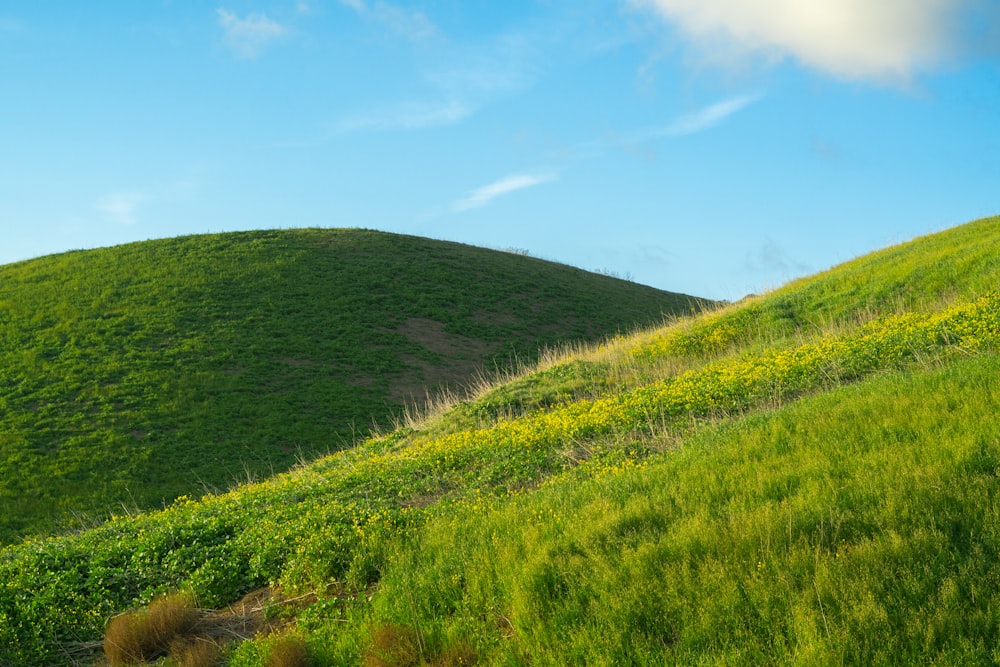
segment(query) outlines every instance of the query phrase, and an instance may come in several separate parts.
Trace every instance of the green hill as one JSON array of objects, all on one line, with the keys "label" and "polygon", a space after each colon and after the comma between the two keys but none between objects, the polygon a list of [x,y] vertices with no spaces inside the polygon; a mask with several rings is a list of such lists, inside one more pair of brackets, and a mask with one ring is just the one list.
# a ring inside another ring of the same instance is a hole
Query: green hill
[{"label": "green hill", "polygon": [[116,511],[156,507],[181,495],[228,488],[237,479],[258,479],[287,469],[297,461],[340,449],[376,428],[387,429],[405,407],[447,387],[458,391],[480,374],[535,360],[540,347],[596,338],[708,305],[702,301],[528,257],[419,238],[357,230],[295,230],[185,237],[54,256],[0,267],[0,545],[23,535],[48,531]]},{"label": "green hill", "polygon": [[255,484],[197,500],[181,499],[162,511],[118,517],[88,531],[5,548],[0,559],[0,664],[84,664],[103,649],[113,664],[169,653],[170,664],[291,665],[888,664],[992,664],[1000,659],[1000,532],[996,518],[1000,494],[1000,391],[1000,219],[995,217],[887,249],[739,304],[575,351],[454,404],[450,410]]}]

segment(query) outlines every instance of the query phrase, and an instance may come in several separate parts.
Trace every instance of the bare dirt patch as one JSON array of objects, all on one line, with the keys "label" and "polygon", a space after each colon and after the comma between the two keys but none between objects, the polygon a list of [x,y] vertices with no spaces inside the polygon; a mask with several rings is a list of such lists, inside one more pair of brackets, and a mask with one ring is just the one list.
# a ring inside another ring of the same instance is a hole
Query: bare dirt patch
[{"label": "bare dirt patch", "polygon": [[497,348],[496,344],[447,332],[441,322],[425,318],[409,318],[395,330],[409,340],[440,357],[440,363],[432,363],[412,355],[402,355],[402,359],[409,369],[390,384],[389,393],[390,400],[402,403],[424,400],[428,392],[447,387],[456,388],[468,385],[476,373]]}]

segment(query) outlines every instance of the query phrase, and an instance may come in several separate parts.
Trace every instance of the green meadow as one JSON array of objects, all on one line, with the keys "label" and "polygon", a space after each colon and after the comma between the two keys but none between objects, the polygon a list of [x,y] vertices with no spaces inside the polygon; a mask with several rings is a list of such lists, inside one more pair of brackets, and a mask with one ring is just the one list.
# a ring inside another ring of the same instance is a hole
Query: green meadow
[{"label": "green meadow", "polygon": [[238,481],[262,479],[303,461],[347,447],[375,430],[387,430],[412,407],[448,388],[457,392],[477,374],[489,375],[535,361],[539,350],[570,341],[592,340],[705,307],[706,302],[512,253],[370,231],[313,229],[185,237],[47,257],[0,268],[0,545],[34,534],[91,525],[116,512],[162,507],[177,497],[227,489]]},{"label": "green meadow", "polygon": [[180,496],[162,510],[120,513],[86,530],[27,540],[0,550],[0,664],[323,665],[804,665],[993,664],[1000,661],[1000,344],[1000,218],[990,218],[874,253],[771,292],[629,333],[627,326],[595,343],[578,342],[466,394],[447,394],[401,416],[395,426],[271,476],[206,495]]}]

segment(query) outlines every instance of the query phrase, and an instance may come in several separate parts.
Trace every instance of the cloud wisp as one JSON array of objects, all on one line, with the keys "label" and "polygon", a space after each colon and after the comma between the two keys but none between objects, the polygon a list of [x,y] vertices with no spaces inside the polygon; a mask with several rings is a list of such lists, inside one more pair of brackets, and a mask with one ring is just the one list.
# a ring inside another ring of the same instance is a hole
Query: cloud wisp
[{"label": "cloud wisp", "polygon": [[726,119],[748,107],[761,99],[764,95],[758,94],[735,97],[720,101],[711,105],[680,116],[667,126],[649,131],[645,138],[650,139],[662,137],[673,137],[690,135],[707,130],[719,124]]},{"label": "cloud wisp", "polygon": [[467,196],[453,203],[452,208],[453,212],[461,212],[483,207],[497,198],[517,191],[536,186],[541,184],[558,180],[558,175],[552,172],[541,172],[537,173],[523,173],[509,175],[485,186],[470,191]]},{"label": "cloud wisp", "polygon": [[459,100],[446,100],[436,103],[432,102],[410,101],[393,106],[345,118],[337,125],[341,131],[375,130],[380,131],[422,129],[452,125],[468,117],[473,111],[471,107]]},{"label": "cloud wisp", "polygon": [[813,0],[807,2],[790,2],[786,0],[629,0],[633,5],[652,8],[678,27],[708,54],[712,51],[734,53],[760,52],[773,56],[791,56],[806,66],[846,79],[906,80],[917,70],[935,65],[959,54],[963,47],[967,10],[982,4],[981,0]]},{"label": "cloud wisp", "polygon": [[412,41],[433,41],[413,50],[413,85],[408,86],[408,91],[424,89],[415,95],[410,91],[403,100],[379,104],[342,117],[334,122],[333,129],[338,132],[364,130],[409,130],[438,127],[460,123],[498,100],[517,94],[533,86],[542,75],[544,68],[544,37],[526,30],[504,32],[467,42],[448,37],[421,12],[405,9],[386,2],[367,0],[337,0],[340,4],[369,22],[381,24],[390,33],[401,34]]},{"label": "cloud wisp", "polygon": [[224,33],[224,42],[234,55],[240,58],[249,59],[256,58],[266,45],[283,36],[288,32],[287,28],[269,18],[263,14],[250,14],[243,18],[220,7],[217,11],[218,22]]},{"label": "cloud wisp", "polygon": [[97,209],[117,223],[124,225],[134,225],[137,221],[137,209],[148,197],[142,192],[114,192],[101,197],[97,203]]},{"label": "cloud wisp", "polygon": [[392,33],[414,42],[420,42],[435,37],[438,33],[438,28],[424,13],[418,10],[409,10],[381,0],[370,4],[364,0],[339,0],[340,4],[356,12],[359,16],[377,23]]},{"label": "cloud wisp", "polygon": [[641,129],[630,133],[615,134],[610,137],[584,142],[573,147],[572,152],[576,157],[594,158],[599,157],[612,148],[624,148],[631,151],[637,146],[661,139],[681,137],[691,135],[709,130],[717,126],[730,117],[749,107],[764,98],[763,92],[732,97],[676,117],[666,125]]},{"label": "cloud wisp", "polygon": [[411,130],[448,126],[463,121],[494,100],[514,93],[530,86],[536,76],[529,67],[485,57],[471,58],[466,66],[433,71],[422,75],[429,88],[426,99],[412,99],[354,114],[341,119],[335,126],[341,132]]}]

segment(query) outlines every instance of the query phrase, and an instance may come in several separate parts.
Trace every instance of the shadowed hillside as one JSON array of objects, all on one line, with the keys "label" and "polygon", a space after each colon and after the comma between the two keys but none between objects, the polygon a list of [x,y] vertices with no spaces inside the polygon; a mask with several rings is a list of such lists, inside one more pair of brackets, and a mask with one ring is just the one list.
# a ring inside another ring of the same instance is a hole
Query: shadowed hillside
[{"label": "shadowed hillside", "polygon": [[159,505],[180,495],[200,493],[287,469],[293,462],[347,446],[375,425],[384,429],[407,402],[418,401],[446,385],[456,389],[469,384],[475,374],[534,360],[540,347],[593,339],[704,306],[702,301],[532,258],[426,239],[360,230],[295,230],[193,236],[52,256],[0,267],[0,544],[27,533],[57,528],[68,518]]}]

